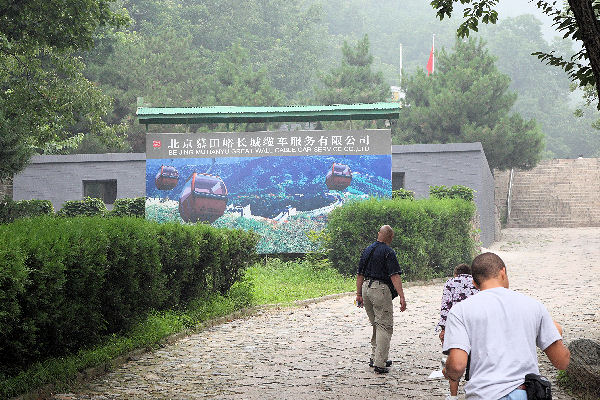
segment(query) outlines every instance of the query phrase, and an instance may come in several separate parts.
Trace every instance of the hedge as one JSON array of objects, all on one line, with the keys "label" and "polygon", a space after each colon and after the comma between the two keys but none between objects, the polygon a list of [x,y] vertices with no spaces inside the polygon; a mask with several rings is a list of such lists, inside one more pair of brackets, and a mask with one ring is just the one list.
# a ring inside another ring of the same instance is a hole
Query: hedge
[{"label": "hedge", "polygon": [[138,319],[143,317],[151,311],[185,306],[189,301],[207,296],[216,291],[225,293],[239,276],[242,270],[256,259],[255,247],[259,239],[255,233],[215,228],[207,225],[160,224],[140,218],[103,218],[98,216],[70,218],[36,217],[0,226],[0,288],[0,357],[3,361],[0,367],[0,376],[10,376],[34,362],[52,356],[60,356],[97,343],[110,334],[124,332]]},{"label": "hedge", "polygon": [[122,198],[116,199],[113,205],[113,209],[110,211],[109,215],[114,216],[129,216],[145,218],[145,207],[146,197],[138,197],[136,198]]},{"label": "hedge", "polygon": [[108,212],[106,206],[102,200],[97,198],[86,197],[82,200],[74,200],[66,201],[56,215],[63,217],[88,216],[103,215]]},{"label": "hedge", "polygon": [[402,188],[400,188],[400,189],[392,191],[392,199],[409,199],[411,200],[415,198],[415,194],[414,191],[412,191]]},{"label": "hedge", "polygon": [[328,257],[334,267],[343,274],[348,276],[356,274],[357,264],[362,250],[376,239],[378,229],[385,224],[390,224],[396,233],[391,246],[395,250],[404,273],[404,279],[410,280],[446,276],[450,276],[455,265],[464,262],[470,262],[476,249],[472,234],[473,230],[472,219],[475,212],[475,204],[461,199],[433,199],[411,200],[369,199],[371,200],[351,202],[330,212],[325,234]]},{"label": "hedge", "polygon": [[444,198],[457,198],[462,199],[468,201],[473,201],[475,191],[471,188],[461,185],[455,185],[448,187],[444,185],[438,186],[430,186],[429,191],[430,197],[441,199]]},{"label": "hedge", "polygon": [[8,200],[0,202],[0,224],[13,222],[14,220],[25,217],[31,217],[43,215],[50,215],[54,213],[54,210],[51,202],[47,200],[27,200],[17,201]]}]

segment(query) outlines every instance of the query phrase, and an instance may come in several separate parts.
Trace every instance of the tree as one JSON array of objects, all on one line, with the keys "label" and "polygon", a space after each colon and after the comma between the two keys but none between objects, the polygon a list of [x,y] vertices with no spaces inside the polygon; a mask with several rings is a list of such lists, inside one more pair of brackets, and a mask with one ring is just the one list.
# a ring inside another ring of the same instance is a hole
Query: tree
[{"label": "tree", "polygon": [[2,144],[0,170],[0,179],[8,177],[24,168],[33,152],[41,150],[48,142],[63,139],[74,134],[73,127],[84,129],[108,141],[118,141],[117,131],[107,126],[101,118],[109,108],[110,103],[93,84],[82,76],[83,63],[72,54],[76,49],[87,49],[93,44],[93,32],[100,26],[109,25],[118,27],[126,23],[127,16],[110,11],[110,1],[100,0],[66,0],[61,2],[32,0],[7,0],[0,2],[0,94],[0,134]]},{"label": "tree", "polygon": [[572,54],[572,42],[566,39],[556,38],[549,45],[542,36],[541,23],[531,15],[522,15],[515,18],[507,18],[494,25],[489,25],[481,29],[481,34],[487,41],[490,52],[498,57],[497,64],[499,70],[512,78],[510,88],[518,93],[518,98],[512,109],[528,119],[534,119],[539,123],[546,138],[546,150],[543,157],[560,158],[573,158],[579,155],[593,157],[600,153],[600,136],[594,130],[592,123],[600,118],[600,112],[593,107],[582,105],[578,108],[583,112],[579,118],[574,115],[575,107],[569,103],[576,97],[571,93],[569,76],[558,68],[541,63],[530,54],[538,49],[545,52],[554,49],[561,54]]},{"label": "tree", "polygon": [[444,50],[437,56],[435,73],[429,77],[421,70],[404,80],[403,87],[406,94],[406,104],[393,131],[393,140],[397,143],[440,143],[481,142],[491,169],[522,168],[533,168],[539,160],[544,146],[543,135],[533,120],[527,121],[517,114],[509,114],[517,95],[508,92],[510,78],[497,70],[494,59],[485,48],[483,41],[470,38],[468,41],[457,40],[454,49],[454,53],[448,53]]},{"label": "tree", "polygon": [[[272,87],[264,67],[255,72],[249,61],[248,51],[236,43],[225,53],[221,55],[217,63],[212,86],[217,105],[246,106],[276,106],[283,104],[283,96],[278,90]],[[243,129],[247,131],[256,130],[266,130],[266,124],[243,124]]]},{"label": "tree", "polygon": [[317,89],[317,101],[322,104],[337,104],[370,103],[384,100],[389,95],[389,86],[385,83],[381,72],[374,72],[370,69],[373,62],[373,57],[369,52],[369,40],[366,34],[362,40],[358,41],[355,47],[351,47],[345,40],[342,47],[342,61],[340,66],[331,70],[330,74],[324,75],[321,79],[325,87]]},{"label": "tree", "polygon": [[213,85],[214,96],[218,105],[249,106],[272,106],[281,105],[283,97],[278,90],[272,87],[268,78],[266,69],[262,68],[255,72],[249,60],[248,51],[238,44],[234,44],[227,52],[221,55],[216,65],[215,78]]},{"label": "tree", "polygon": [[[581,50],[570,57],[559,55],[552,51],[548,52],[540,51],[532,54],[552,65],[562,67],[570,76],[573,81],[583,87],[595,83],[596,91],[600,96],[600,1],[594,0],[569,0],[564,9],[556,6],[557,0],[529,0],[530,2],[536,1],[536,6],[547,15],[552,17],[555,25],[559,31],[564,32],[564,38],[569,37],[581,43]],[[468,4],[463,13],[465,20],[459,27],[457,32],[460,37],[468,36],[470,31],[478,31],[478,25],[480,20],[485,23],[496,23],[498,14],[494,7],[500,0],[432,0],[431,4],[440,19],[451,16],[455,3]],[[598,106],[600,110],[600,102]]]}]

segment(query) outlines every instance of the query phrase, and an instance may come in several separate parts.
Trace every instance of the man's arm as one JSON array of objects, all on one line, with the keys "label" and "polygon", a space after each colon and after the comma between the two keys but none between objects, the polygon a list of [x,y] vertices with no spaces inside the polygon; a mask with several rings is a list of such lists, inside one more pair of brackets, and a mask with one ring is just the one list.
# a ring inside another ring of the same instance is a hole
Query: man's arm
[{"label": "man's arm", "polygon": [[544,351],[547,356],[555,368],[560,370],[564,370],[568,367],[570,360],[570,352],[568,348],[564,344],[562,340],[557,340],[545,349]]},{"label": "man's arm", "polygon": [[468,358],[468,354],[464,350],[456,348],[451,348],[449,351],[449,355],[447,359],[445,368],[442,371],[445,377],[451,380],[458,381],[465,371],[467,366]]},{"label": "man's arm", "polygon": [[362,287],[364,280],[364,276],[361,274],[357,274],[356,291],[356,303],[358,307],[362,307],[363,303],[362,294]]},{"label": "man's arm", "polygon": [[405,297],[403,291],[402,284],[402,280],[400,274],[394,274],[389,278],[391,278],[393,285],[397,292],[400,299],[401,308],[401,312],[406,310],[406,304]]}]

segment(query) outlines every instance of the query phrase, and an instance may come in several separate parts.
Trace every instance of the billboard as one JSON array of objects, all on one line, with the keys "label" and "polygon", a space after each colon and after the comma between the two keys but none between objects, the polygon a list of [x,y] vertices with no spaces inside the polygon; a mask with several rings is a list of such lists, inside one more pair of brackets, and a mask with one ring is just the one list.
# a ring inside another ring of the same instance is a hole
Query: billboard
[{"label": "billboard", "polygon": [[391,197],[391,134],[389,130],[359,130],[355,131],[294,131],[182,134],[148,134],[146,144],[146,217],[158,221],[177,221],[183,223],[208,223],[218,227],[251,229],[263,236],[257,248],[259,253],[303,253],[315,250],[316,246],[309,238],[308,232],[318,232],[326,226],[328,212],[348,201],[377,197]]}]

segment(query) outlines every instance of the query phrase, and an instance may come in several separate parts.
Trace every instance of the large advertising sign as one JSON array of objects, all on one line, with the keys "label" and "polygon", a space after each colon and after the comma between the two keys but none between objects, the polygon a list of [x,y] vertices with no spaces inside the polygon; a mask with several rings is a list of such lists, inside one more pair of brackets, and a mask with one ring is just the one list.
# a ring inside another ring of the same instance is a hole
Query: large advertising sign
[{"label": "large advertising sign", "polygon": [[315,250],[316,244],[309,239],[309,232],[320,232],[326,225],[328,212],[348,201],[377,197],[391,197],[391,134],[389,130],[362,130],[358,131],[294,131],[182,134],[148,134],[146,145],[146,217],[158,221],[177,221],[183,223],[208,223],[220,227],[251,229],[263,236],[257,248],[259,253],[303,253]]}]

